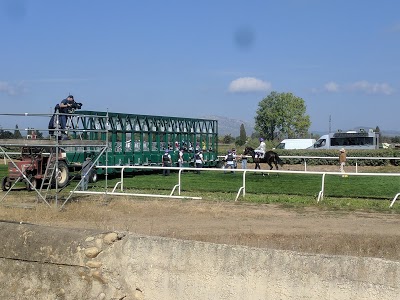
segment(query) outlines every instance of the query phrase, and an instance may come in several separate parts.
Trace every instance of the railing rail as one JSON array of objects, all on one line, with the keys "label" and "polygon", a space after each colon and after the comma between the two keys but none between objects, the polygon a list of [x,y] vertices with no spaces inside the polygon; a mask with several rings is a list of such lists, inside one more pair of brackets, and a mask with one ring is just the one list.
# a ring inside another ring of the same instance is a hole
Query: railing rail
[{"label": "railing rail", "polygon": [[[181,196],[181,178],[184,171],[200,170],[206,172],[227,172],[228,170],[221,168],[203,168],[199,169],[193,168],[188,168],[149,166],[99,166],[96,168],[112,168],[121,170],[121,178],[115,185],[111,192],[73,191],[70,193],[104,194],[115,195],[131,195],[149,197],[178,198],[201,199],[201,197],[197,197]],[[178,171],[178,183],[174,185],[170,194],[171,195],[147,194],[132,194],[124,193],[124,169],[161,170],[167,169]],[[239,198],[241,194],[244,199],[246,195],[246,176],[248,172],[255,173],[272,173],[313,175],[321,175],[321,189],[318,194],[317,201],[318,202],[322,201],[324,197],[325,181],[326,175],[343,176],[345,173],[339,172],[304,171],[280,170],[274,170],[234,169],[235,172],[243,172],[242,180],[242,184],[237,193],[235,200],[236,202]],[[389,176],[400,177],[400,173],[350,173],[346,172],[345,175],[352,176],[375,176],[379,177],[384,176]],[[391,202],[390,207],[392,207],[397,199],[400,195],[400,193],[397,193]],[[173,195],[177,188],[178,192],[178,196]],[[119,185],[120,187],[120,192],[115,192]]]},{"label": "railing rail", "polygon": [[[280,158],[291,159],[291,158],[296,159],[303,159],[304,161],[304,170],[307,171],[307,160],[322,159],[333,160],[337,160],[338,162],[338,156],[333,157],[321,156],[280,156]],[[355,160],[355,163],[356,173],[358,173],[358,161],[361,160],[400,160],[400,157],[356,157],[348,156],[347,155],[346,160]]]}]

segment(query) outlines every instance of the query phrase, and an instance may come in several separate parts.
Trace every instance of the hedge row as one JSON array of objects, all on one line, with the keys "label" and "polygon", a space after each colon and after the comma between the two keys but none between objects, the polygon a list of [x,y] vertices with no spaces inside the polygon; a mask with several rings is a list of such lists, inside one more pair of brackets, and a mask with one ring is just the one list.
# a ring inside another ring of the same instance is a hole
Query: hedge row
[{"label": "hedge row", "polygon": [[[348,165],[356,165],[356,161],[358,166],[383,166],[391,164],[396,165],[400,164],[400,151],[391,149],[381,149],[377,150],[346,150],[347,156],[348,158],[355,157],[399,157],[399,159],[361,159],[357,160],[353,159],[348,159],[346,163]],[[339,152],[337,149],[333,150],[285,150],[275,149],[274,151],[278,153],[279,156],[297,156],[320,157],[336,157],[339,159]],[[313,159],[307,158],[307,165],[338,165],[338,160],[334,159]],[[296,158],[282,158],[282,161],[286,164],[303,164],[305,159]]]}]

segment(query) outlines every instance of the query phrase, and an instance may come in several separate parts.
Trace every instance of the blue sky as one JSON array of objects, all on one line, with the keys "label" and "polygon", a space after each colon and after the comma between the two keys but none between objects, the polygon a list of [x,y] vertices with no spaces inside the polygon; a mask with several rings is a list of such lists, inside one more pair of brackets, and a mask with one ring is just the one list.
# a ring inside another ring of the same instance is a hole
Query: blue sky
[{"label": "blue sky", "polygon": [[[379,126],[381,130],[398,129],[400,77],[399,55],[400,51],[400,2],[395,0],[368,1],[354,0],[288,0],[272,1],[266,0],[244,1],[227,0],[179,1],[138,1],[130,0],[108,1],[0,0],[0,28],[1,36],[0,85],[1,113],[49,113],[53,107],[70,93],[84,105],[82,109],[140,114],[191,117],[217,115],[248,121],[254,120],[258,103],[272,91],[292,93],[304,99],[312,122],[311,131],[328,132],[330,115],[332,129],[351,129],[357,126]],[[5,129],[18,123],[22,129],[29,121],[1,116],[0,125]],[[41,120],[42,124],[33,126],[47,128],[47,120]]]}]

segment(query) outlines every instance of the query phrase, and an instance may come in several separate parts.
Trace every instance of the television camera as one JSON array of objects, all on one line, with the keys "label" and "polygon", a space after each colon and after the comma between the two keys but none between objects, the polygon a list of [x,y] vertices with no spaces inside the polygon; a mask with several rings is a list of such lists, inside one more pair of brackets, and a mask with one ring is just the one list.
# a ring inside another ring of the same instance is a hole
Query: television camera
[{"label": "television camera", "polygon": [[68,108],[68,113],[72,114],[73,112],[74,114],[75,110],[80,109],[81,109],[81,108],[83,104],[79,102],[75,102],[75,101],[69,105]]}]

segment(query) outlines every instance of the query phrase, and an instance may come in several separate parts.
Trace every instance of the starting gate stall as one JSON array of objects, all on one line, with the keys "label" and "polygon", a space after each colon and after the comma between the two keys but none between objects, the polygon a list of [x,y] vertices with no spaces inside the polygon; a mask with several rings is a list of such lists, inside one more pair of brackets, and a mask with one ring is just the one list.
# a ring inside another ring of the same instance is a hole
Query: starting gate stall
[{"label": "starting gate stall", "polygon": [[[185,118],[175,117],[143,115],[92,111],[80,111],[70,116],[69,122],[71,139],[104,141],[108,144],[107,151],[98,160],[98,166],[112,165],[121,166],[162,166],[162,154],[168,149],[175,167],[178,159],[179,148],[184,150],[184,167],[192,166],[195,152],[202,151],[206,167],[216,167],[220,161],[217,156],[218,150],[218,125],[217,120]],[[65,149],[69,161],[80,163],[85,159],[84,154],[90,152],[89,148],[67,147]],[[120,172],[120,169],[108,169],[108,173]],[[106,171],[99,168],[98,173]]]},{"label": "starting gate stall", "polygon": [[[57,207],[58,194],[75,176],[71,178],[70,174],[80,172],[83,162],[90,156],[93,163],[90,171],[96,169],[97,174],[104,174],[107,187],[107,174],[121,172],[120,167],[108,168],[108,166],[128,166],[124,172],[137,171],[134,166],[162,166],[162,154],[169,149],[173,162],[177,162],[179,149],[184,150],[184,167],[194,166],[194,158],[196,151],[202,151],[206,167],[216,167],[219,163],[218,154],[218,124],[216,120],[198,119],[103,112],[79,110],[67,115],[67,128],[68,138],[64,140],[65,132],[59,128],[59,119],[60,113],[56,112],[52,115],[38,114],[0,114],[5,116],[16,117],[20,116],[27,117],[45,116],[54,118],[54,127],[49,127],[49,138],[33,138],[32,130],[27,130],[26,139],[21,135],[20,139],[0,139],[0,154],[9,160],[9,173],[2,181],[2,189],[7,193],[0,199],[1,203],[17,182],[23,182],[28,190],[34,190],[40,199],[50,206],[47,198],[52,195],[51,190],[55,186],[55,203]],[[20,151],[16,160],[11,157],[10,148],[14,151]],[[81,183],[82,179],[67,198],[66,202]],[[92,172],[89,177],[94,181],[97,176]],[[41,128],[37,131],[45,131]]]}]

